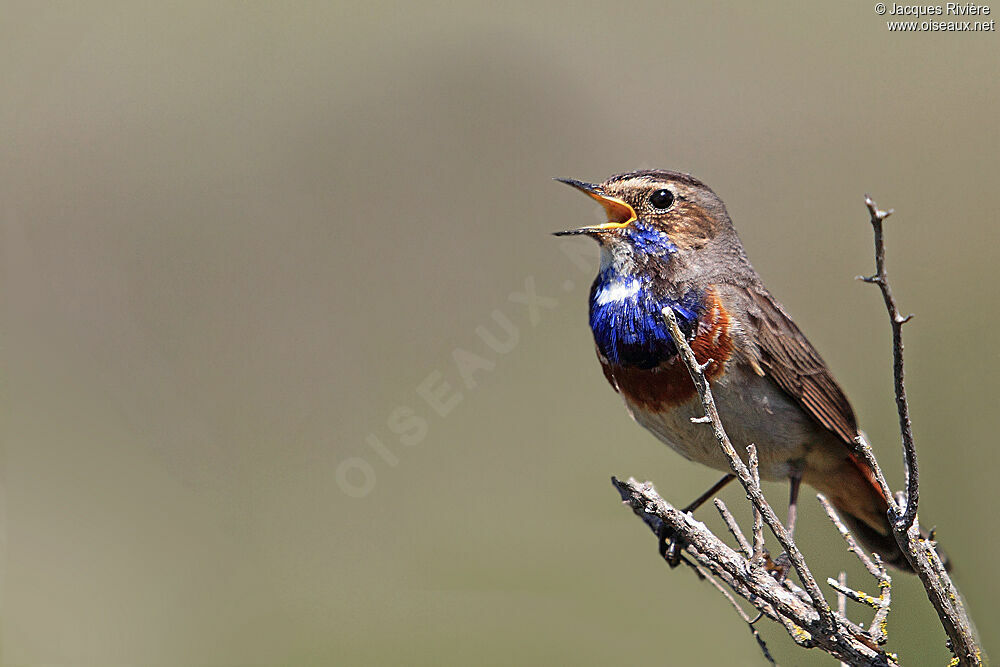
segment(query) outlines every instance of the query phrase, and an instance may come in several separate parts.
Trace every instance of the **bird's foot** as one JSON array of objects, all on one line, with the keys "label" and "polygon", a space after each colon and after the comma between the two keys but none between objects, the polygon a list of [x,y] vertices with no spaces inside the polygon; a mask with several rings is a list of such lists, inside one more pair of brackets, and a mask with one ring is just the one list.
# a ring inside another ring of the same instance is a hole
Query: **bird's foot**
[{"label": "bird's foot", "polygon": [[665,523],[661,523],[657,531],[658,543],[658,553],[667,563],[672,568],[676,568],[680,563],[682,558],[681,554],[684,544],[675,533],[673,529],[669,528]]},{"label": "bird's foot", "polygon": [[783,551],[778,557],[772,560],[767,554],[765,558],[765,567],[774,579],[779,582],[784,582],[791,568],[791,562],[788,553]]}]

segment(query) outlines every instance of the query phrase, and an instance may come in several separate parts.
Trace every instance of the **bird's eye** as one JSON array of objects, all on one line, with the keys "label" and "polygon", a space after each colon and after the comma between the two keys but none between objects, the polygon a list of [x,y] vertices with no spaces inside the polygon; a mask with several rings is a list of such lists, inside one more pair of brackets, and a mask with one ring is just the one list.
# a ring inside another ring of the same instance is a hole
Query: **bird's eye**
[{"label": "bird's eye", "polygon": [[674,195],[669,189],[660,189],[653,192],[649,197],[649,202],[654,208],[664,210],[670,207],[674,200]]}]

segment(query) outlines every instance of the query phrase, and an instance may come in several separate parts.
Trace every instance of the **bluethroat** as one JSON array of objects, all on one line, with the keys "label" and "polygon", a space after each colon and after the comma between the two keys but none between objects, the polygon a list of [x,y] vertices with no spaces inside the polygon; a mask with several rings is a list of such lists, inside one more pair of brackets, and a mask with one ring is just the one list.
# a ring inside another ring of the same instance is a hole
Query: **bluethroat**
[{"label": "bluethroat", "polygon": [[858,425],[851,405],[819,354],[762,282],[747,257],[722,200],[709,187],[689,175],[671,171],[651,170],[619,174],[598,185],[558,178],[596,200],[607,212],[607,222],[556,234],[590,236],[600,244],[600,268],[590,292],[590,322],[602,371],[635,420],[686,459],[729,473],[686,509],[693,510],[733,479],[728,462],[709,428],[691,421],[703,414],[699,397],[663,319],[662,309],[671,308],[700,364],[712,360],[706,371],[723,425],[744,460],[748,443],[756,444],[762,480],[790,480],[789,531],[794,530],[799,484],[804,481],[827,496],[866,547],[879,553],[887,563],[903,569],[910,569],[891,532],[887,517],[888,504],[868,465],[857,454]]}]

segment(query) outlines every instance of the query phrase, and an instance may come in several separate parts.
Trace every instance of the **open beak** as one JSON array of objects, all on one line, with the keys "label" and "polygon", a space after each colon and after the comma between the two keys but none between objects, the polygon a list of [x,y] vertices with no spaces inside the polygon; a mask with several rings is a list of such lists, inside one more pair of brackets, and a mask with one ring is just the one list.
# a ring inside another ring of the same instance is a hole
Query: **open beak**
[{"label": "open beak", "polygon": [[623,228],[627,226],[637,218],[634,208],[624,201],[604,194],[600,186],[570,179],[555,178],[555,180],[574,187],[600,203],[607,213],[608,219],[606,223],[570,230],[555,232],[554,235],[559,236],[586,234],[598,234],[605,231]]}]

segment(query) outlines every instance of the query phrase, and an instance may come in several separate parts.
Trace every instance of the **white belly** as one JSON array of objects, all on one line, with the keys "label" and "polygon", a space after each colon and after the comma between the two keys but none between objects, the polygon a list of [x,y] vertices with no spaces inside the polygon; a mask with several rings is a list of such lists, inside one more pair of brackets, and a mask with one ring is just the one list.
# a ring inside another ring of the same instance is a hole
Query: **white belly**
[{"label": "white belly", "polygon": [[[797,405],[769,380],[744,367],[732,364],[724,375],[712,383],[712,392],[724,427],[736,451],[746,461],[746,446],[751,443],[757,446],[761,478],[769,480],[780,480],[788,477],[793,466],[802,466],[810,450],[827,442],[832,434],[816,424]],[[731,469],[716,439],[711,425],[690,421],[704,414],[700,399],[697,395],[685,404],[663,412],[648,410],[636,404],[627,404],[634,419],[685,458],[728,473]]]}]

